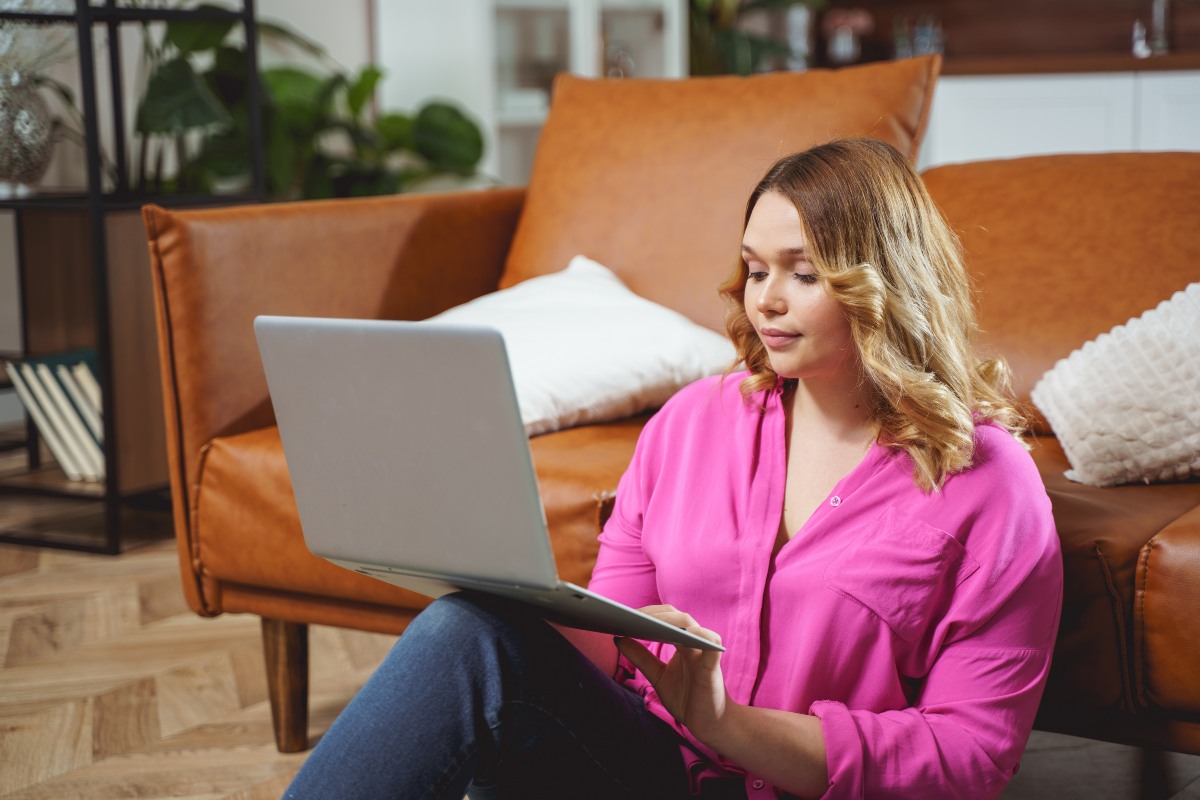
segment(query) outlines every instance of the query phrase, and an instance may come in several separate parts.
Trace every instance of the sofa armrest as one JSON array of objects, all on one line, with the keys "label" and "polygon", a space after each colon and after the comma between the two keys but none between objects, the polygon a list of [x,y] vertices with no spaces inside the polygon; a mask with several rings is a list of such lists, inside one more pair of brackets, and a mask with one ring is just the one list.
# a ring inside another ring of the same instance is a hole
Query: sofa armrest
[{"label": "sofa armrest", "polygon": [[1134,681],[1139,704],[1143,707],[1181,711],[1194,715],[1200,714],[1200,682],[1196,679],[1200,666],[1200,579],[1200,506],[1196,506],[1170,523],[1144,545],[1138,558],[1134,607]]},{"label": "sofa armrest", "polygon": [[524,199],[522,189],[497,190],[287,203],[173,212],[153,205],[144,208],[154,283],[172,485],[178,515],[192,507],[188,489],[195,485],[201,450],[213,438],[271,425],[274,418],[252,328],[254,316],[264,314],[362,318],[421,319],[496,288]]}]

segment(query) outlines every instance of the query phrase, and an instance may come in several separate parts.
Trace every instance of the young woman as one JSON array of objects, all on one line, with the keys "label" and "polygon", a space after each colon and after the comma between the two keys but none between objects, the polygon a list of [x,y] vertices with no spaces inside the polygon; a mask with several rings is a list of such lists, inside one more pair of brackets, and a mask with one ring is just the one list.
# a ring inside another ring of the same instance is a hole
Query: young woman
[{"label": "young woman", "polygon": [[721,291],[731,304],[726,327],[747,370],[698,382],[678,393],[645,427],[604,532],[590,588],[726,645],[722,654],[551,628],[518,606],[465,594],[440,599],[414,621],[387,659],[314,750],[286,797],[557,798],[992,797],[1015,772],[1046,678],[1061,603],[1061,563],[1048,498],[1020,438],[1020,416],[1004,394],[1005,367],[973,354],[974,316],[957,242],[906,159],[884,143],[861,139],[832,142],[782,159],[762,179],[748,201],[740,264]]}]

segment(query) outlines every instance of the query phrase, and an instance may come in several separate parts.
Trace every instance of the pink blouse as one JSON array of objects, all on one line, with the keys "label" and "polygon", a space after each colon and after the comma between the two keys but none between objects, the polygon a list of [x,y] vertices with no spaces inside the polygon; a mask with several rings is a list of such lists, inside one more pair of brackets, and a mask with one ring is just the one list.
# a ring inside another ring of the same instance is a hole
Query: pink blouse
[{"label": "pink blouse", "polygon": [[[876,444],[778,554],[772,555],[782,513],[785,476],[784,412],[780,388],[741,398],[739,375],[705,379],[682,390],[648,423],[618,490],[614,512],[605,528],[590,588],[633,607],[668,602],[723,638],[722,669],[730,696],[739,703],[819,716],[827,746],[828,798],[996,797],[1016,770],[1045,684],[1060,611],[1063,570],[1048,497],[1030,456],[1006,431],[989,423],[977,427],[974,466],[949,478],[939,492],[925,493],[915,485],[908,455]],[[744,774],[749,799],[776,797],[774,788],[711,751],[677,726],[697,750],[721,766],[715,769],[684,747],[694,784],[714,775]],[[660,718],[676,725],[640,672],[625,680]],[[666,661],[672,646],[646,643]]]}]

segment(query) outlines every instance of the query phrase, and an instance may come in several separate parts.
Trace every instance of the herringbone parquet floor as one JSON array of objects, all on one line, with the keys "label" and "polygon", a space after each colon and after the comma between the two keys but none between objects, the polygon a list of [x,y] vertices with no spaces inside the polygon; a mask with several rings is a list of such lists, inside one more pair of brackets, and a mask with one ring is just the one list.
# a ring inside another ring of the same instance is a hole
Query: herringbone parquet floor
[{"label": "herringbone parquet floor", "polygon": [[[0,544],[0,796],[5,800],[51,800],[179,797],[209,800],[276,800],[305,756],[279,754],[273,747],[258,618],[238,614],[203,620],[187,610],[180,590],[175,542],[164,538],[143,543],[117,558]],[[311,735],[323,732],[384,655],[394,638],[328,628],[311,630]],[[25,501],[3,496],[1,516],[14,516]]]}]

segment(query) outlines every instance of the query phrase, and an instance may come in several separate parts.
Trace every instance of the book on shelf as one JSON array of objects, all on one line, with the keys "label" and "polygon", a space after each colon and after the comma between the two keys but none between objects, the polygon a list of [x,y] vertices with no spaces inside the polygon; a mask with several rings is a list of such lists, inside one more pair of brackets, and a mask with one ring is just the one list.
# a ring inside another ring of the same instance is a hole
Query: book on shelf
[{"label": "book on shelf", "polygon": [[36,357],[6,362],[5,368],[17,391],[19,398],[54,457],[69,479],[96,482],[104,479],[105,465],[103,446],[102,411],[99,400],[99,387],[95,380],[95,352],[89,349],[80,349],[43,357]]},{"label": "book on shelf", "polygon": [[100,387],[94,376],[94,367],[89,367],[88,361],[82,361],[71,366],[70,370],[78,385],[84,394],[85,398],[90,401],[92,407],[99,418],[102,405]]},{"label": "book on shelf", "polygon": [[90,377],[91,373],[86,363],[80,362],[74,366],[74,371],[68,364],[62,363],[56,365],[55,374],[81,416],[88,430],[97,443],[102,446],[103,442],[103,427],[99,412],[100,405],[99,388],[93,378],[91,382],[92,390],[85,392],[74,372],[82,370]]}]

